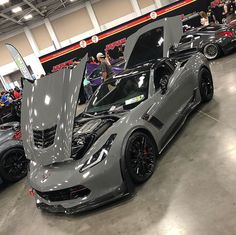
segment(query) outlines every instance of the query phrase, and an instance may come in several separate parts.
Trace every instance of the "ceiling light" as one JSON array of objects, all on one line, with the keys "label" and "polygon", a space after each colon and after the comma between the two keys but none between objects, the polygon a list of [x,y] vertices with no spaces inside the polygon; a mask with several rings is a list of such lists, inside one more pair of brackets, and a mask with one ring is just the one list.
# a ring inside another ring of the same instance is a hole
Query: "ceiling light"
[{"label": "ceiling light", "polygon": [[32,19],[33,18],[32,14],[27,14],[29,15],[25,15],[24,18],[26,20]]},{"label": "ceiling light", "polygon": [[12,9],[13,14],[14,13],[17,13],[23,10],[22,9],[21,7],[16,7]]},{"label": "ceiling light", "polygon": [[5,5],[3,4],[9,3],[9,0],[0,0],[0,5]]}]

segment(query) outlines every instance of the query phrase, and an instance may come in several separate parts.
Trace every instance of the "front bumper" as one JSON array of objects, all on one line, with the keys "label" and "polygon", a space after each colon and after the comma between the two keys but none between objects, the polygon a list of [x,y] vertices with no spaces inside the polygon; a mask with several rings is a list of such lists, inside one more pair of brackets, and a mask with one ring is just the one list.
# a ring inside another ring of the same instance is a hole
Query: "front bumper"
[{"label": "front bumper", "polygon": [[[31,187],[35,190],[35,198],[37,207],[52,212],[56,212],[70,214],[90,210],[111,202],[128,196],[129,195],[133,195],[134,191],[134,187],[125,168],[121,162],[123,162],[116,156],[110,156],[111,161],[104,161],[92,168],[91,168],[86,172],[80,173],[77,169],[76,162],[66,163],[52,168],[48,167],[38,166],[31,163],[30,172],[28,175]],[[76,197],[65,198],[63,193],[62,197],[56,192],[64,191],[79,185],[88,189],[90,193],[82,196]],[[52,200],[49,195],[48,197],[43,194],[48,195],[53,191],[55,196]],[[60,199],[58,201],[58,194]],[[55,197],[56,200],[52,201]]]},{"label": "front bumper", "polygon": [[49,202],[45,203],[37,194],[36,199],[36,206],[40,209],[44,210],[51,213],[64,213],[69,215],[77,213],[79,213],[92,210],[102,206],[119,200],[124,199],[131,197],[132,197],[133,194],[132,193],[125,190],[119,194],[115,195],[112,193],[109,194],[97,199],[93,201],[89,201],[72,207],[68,208],[63,207],[61,204],[54,204],[54,205]]}]

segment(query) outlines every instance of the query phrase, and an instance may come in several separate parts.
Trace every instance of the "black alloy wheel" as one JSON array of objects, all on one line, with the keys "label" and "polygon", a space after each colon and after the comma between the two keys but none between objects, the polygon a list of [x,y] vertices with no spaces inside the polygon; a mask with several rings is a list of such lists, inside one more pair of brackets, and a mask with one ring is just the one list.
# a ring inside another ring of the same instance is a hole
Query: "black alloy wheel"
[{"label": "black alloy wheel", "polygon": [[209,44],[204,47],[203,52],[207,59],[212,60],[217,58],[220,54],[220,50],[218,46],[218,45],[211,43],[213,44]]},{"label": "black alloy wheel", "polygon": [[146,134],[142,132],[135,132],[129,139],[126,148],[125,156],[126,164],[130,176],[134,182],[134,183],[139,184],[146,182],[152,175],[155,169],[157,158],[158,153],[155,142],[152,138]]},{"label": "black alloy wheel", "polygon": [[208,102],[213,98],[214,92],[214,88],[212,76],[211,72],[207,69],[206,68],[202,68],[199,75],[200,76],[199,87],[202,100],[202,102]]},{"label": "black alloy wheel", "polygon": [[3,153],[1,157],[0,158],[0,174],[2,178],[6,181],[11,182],[15,182],[21,179],[27,175],[28,161],[25,156],[23,148],[18,147],[14,147],[10,149],[9,149]]}]

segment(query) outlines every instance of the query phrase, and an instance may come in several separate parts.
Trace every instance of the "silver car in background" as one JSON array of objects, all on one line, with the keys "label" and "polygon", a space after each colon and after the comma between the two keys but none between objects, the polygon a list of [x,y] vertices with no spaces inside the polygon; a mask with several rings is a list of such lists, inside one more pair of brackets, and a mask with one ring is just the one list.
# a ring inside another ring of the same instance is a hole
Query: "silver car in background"
[{"label": "silver car in background", "polygon": [[25,82],[22,106],[22,130],[23,140],[26,156],[30,161],[29,182],[35,193],[36,204],[40,208],[53,212],[61,212],[69,214],[91,209],[131,194],[134,190],[134,185],[146,182],[154,172],[159,155],[183,124],[187,117],[196,106],[202,102],[206,102],[212,99],[214,91],[212,77],[207,59],[200,52],[187,59],[179,61],[174,59],[166,58],[169,46],[178,41],[182,34],[182,26],[178,17],[173,17],[155,22],[142,28],[128,39],[125,51],[126,68],[123,73],[103,83],[98,89],[88,104],[84,112],[76,117],[77,102],[87,59],[86,56],[78,66],[71,70],[65,69],[42,79],[36,80],[34,84]]}]

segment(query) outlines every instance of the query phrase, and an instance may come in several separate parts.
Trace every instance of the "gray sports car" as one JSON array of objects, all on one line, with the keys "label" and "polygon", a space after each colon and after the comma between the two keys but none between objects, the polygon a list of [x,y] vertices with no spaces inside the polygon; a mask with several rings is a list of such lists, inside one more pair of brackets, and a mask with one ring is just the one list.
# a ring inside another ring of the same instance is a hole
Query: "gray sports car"
[{"label": "gray sports car", "polygon": [[24,151],[21,139],[20,124],[19,122],[10,122],[12,123],[8,123],[0,125],[0,184],[4,182],[15,182],[21,179],[26,176],[27,172],[28,161],[25,157]]},{"label": "gray sports car", "polygon": [[184,53],[192,52],[194,49],[201,52],[210,60],[215,59],[222,54],[226,54],[233,50],[232,49],[236,48],[236,25],[232,24],[227,25],[211,25],[203,27],[188,31],[183,35],[179,43],[173,46],[171,50],[171,54],[176,56],[180,55],[180,57]]},{"label": "gray sports car", "polygon": [[[123,73],[103,83],[98,89],[88,104],[84,112],[76,117],[77,102],[82,79],[87,60],[86,56],[74,70],[65,69],[38,80],[33,84],[25,81],[22,111],[22,128],[23,142],[27,158],[31,160],[29,176],[29,181],[35,193],[37,207],[53,212],[73,213],[91,209],[133,193],[135,184],[145,183],[151,176],[155,169],[158,156],[180,128],[190,113],[199,103],[210,101],[213,96],[213,82],[207,59],[200,53],[194,54],[190,59],[178,61],[174,59],[164,58],[168,53],[168,46],[180,39],[182,26],[179,18],[174,17],[155,22],[142,28],[128,39],[125,51],[126,68]],[[171,29],[175,27],[175,33]]]}]

